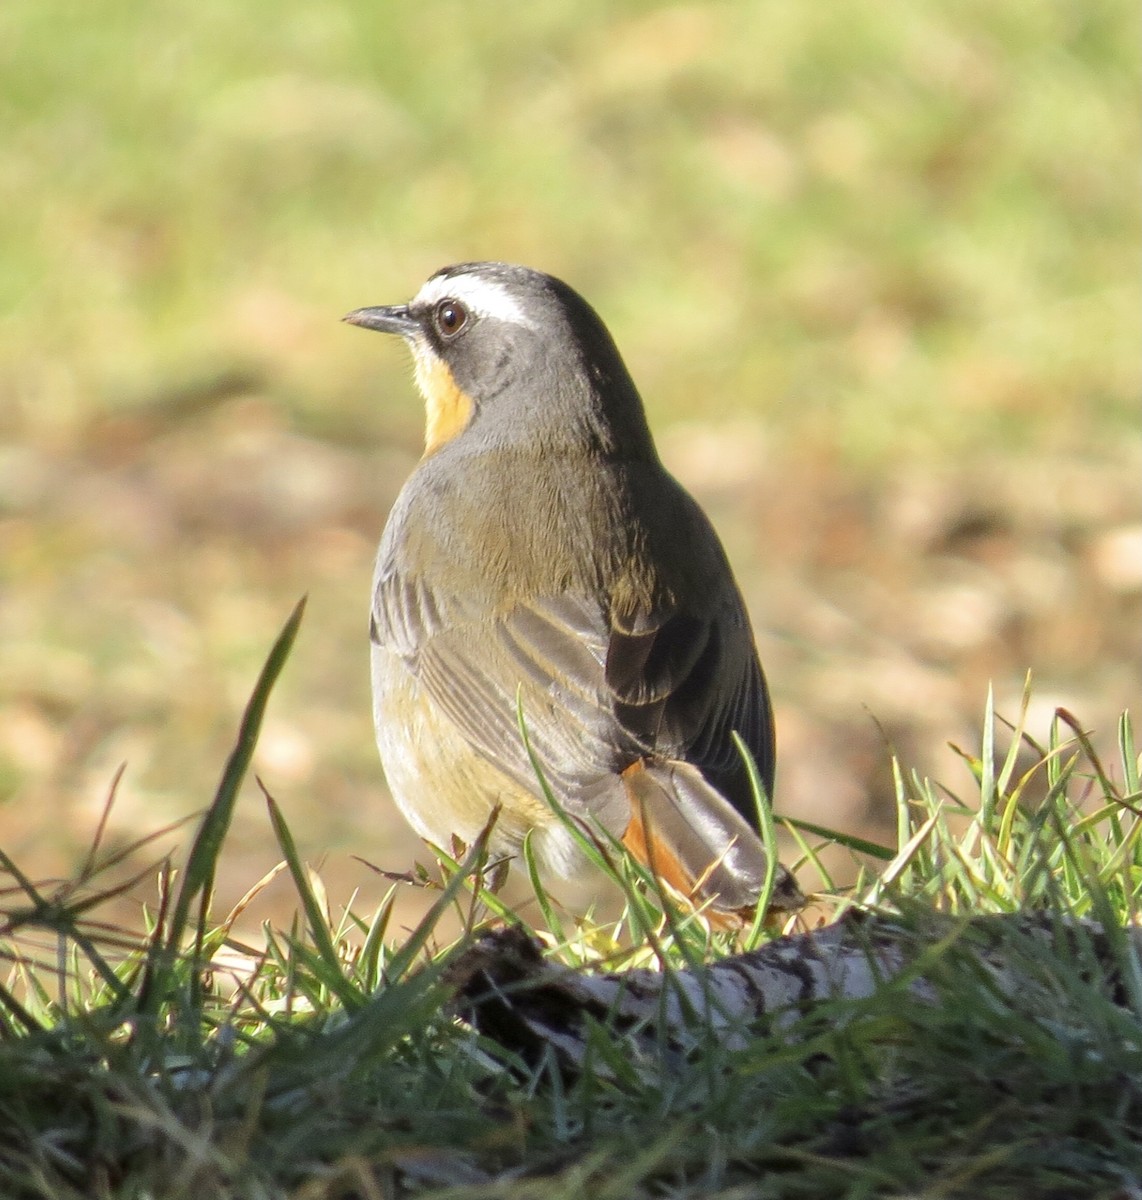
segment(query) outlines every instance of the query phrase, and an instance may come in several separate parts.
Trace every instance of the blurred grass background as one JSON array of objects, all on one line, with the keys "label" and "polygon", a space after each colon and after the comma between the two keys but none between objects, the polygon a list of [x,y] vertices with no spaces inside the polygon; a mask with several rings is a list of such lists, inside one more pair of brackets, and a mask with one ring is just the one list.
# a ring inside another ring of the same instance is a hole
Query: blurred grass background
[{"label": "blurred grass background", "polygon": [[[1044,712],[1065,702],[1108,744],[1118,710],[1137,699],[1142,536],[1138,505],[1137,12],[1122,0],[1011,5],[857,0],[833,6],[730,0],[697,3],[379,4],[364,0],[78,6],[57,0],[5,0],[0,30],[0,843],[31,870],[67,871],[89,839],[116,765],[128,762],[111,831],[126,839],[207,803],[259,664],[296,597],[310,593],[307,622],[272,706],[257,766],[311,858],[325,854],[339,881],[369,880],[351,854],[403,870],[416,850],[384,795],[369,719],[365,617],[372,552],[390,503],[418,453],[421,416],[401,349],[337,324],[349,308],[406,299],[441,264],[482,257],[522,261],[565,277],[601,310],[640,384],[666,460],[714,515],[748,595],[779,709],[779,809],[867,833],[886,818],[888,756],[878,726],[921,769],[954,772],[948,739],[971,746],[988,679],[1011,716],[1029,668]],[[277,856],[255,791],[236,828],[222,897],[239,896]]]}]

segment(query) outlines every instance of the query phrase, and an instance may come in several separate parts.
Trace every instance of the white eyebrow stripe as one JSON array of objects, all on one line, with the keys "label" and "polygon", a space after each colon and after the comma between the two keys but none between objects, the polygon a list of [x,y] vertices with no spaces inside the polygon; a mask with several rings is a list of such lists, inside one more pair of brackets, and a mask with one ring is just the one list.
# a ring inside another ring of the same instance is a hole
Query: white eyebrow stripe
[{"label": "white eyebrow stripe", "polygon": [[492,281],[472,275],[460,275],[430,279],[420,290],[412,302],[413,307],[429,307],[445,299],[454,299],[463,303],[475,314],[527,327],[534,327],[534,323],[526,314],[514,297],[502,286]]}]

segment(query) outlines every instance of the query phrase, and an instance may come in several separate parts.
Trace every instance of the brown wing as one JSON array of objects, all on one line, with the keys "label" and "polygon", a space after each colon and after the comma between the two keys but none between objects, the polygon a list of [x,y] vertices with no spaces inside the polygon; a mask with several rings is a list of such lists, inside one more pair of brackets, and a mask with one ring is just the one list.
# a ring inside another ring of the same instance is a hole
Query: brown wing
[{"label": "brown wing", "polygon": [[657,620],[642,616],[611,630],[605,673],[618,721],[658,756],[690,763],[753,824],[756,819],[749,779],[731,734],[737,731],[754,757],[768,795],[772,794],[774,766],[774,737],[769,697],[739,593],[728,583],[710,600],[707,617],[677,611]]},{"label": "brown wing", "polygon": [[[667,885],[697,905],[709,903],[712,917],[730,925],[750,920],[768,869],[766,852],[752,828],[756,821],[751,788],[729,733],[740,730],[766,778],[772,770],[772,736],[768,700],[743,615],[734,620],[736,592],[704,622],[677,613],[657,622],[642,619],[617,630],[596,604],[564,597],[518,606],[501,619],[491,619],[471,605],[433,595],[427,588],[388,577],[378,587],[373,617],[373,638],[393,649],[476,751],[529,792],[535,789],[535,776],[516,723],[517,704],[522,707],[532,747],[556,796],[571,813],[601,822]],[[794,910],[804,902],[791,875],[778,864],[772,907]]]},{"label": "brown wing", "polygon": [[378,584],[372,622],[372,639],[398,652],[413,675],[478,753],[494,763],[528,791],[537,785],[517,724],[517,706],[521,704],[532,747],[558,798],[571,808],[620,763],[637,754],[605,703],[605,645],[597,614],[586,606],[565,600],[556,607],[519,607],[503,619],[492,619],[462,599],[437,597],[421,583],[410,583],[391,576]]},{"label": "brown wing", "polygon": [[437,596],[423,583],[390,576],[379,581],[373,615],[373,637],[400,653],[410,670],[475,749],[528,789],[535,778],[516,725],[517,700],[521,702],[532,746],[556,794],[573,811],[587,809],[606,819],[590,802],[600,794],[600,783],[644,757],[688,761],[752,823],[755,816],[747,777],[730,735],[736,729],[752,750],[768,787],[772,777],[773,743],[768,698],[740,599],[731,585],[705,619],[678,612],[612,622],[599,603],[561,595],[520,606],[496,620],[458,598]]}]

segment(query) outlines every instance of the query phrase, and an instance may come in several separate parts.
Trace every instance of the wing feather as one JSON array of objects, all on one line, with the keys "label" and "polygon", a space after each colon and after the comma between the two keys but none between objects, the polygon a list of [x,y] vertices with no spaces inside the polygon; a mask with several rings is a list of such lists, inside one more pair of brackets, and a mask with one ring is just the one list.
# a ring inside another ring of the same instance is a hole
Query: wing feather
[{"label": "wing feather", "polygon": [[572,811],[587,809],[603,778],[617,774],[641,757],[688,761],[752,823],[754,816],[748,781],[730,734],[737,730],[751,750],[768,787],[772,784],[773,748],[769,701],[740,597],[731,583],[704,617],[680,610],[626,614],[618,621],[598,602],[566,595],[520,604],[494,621],[463,598],[439,596],[422,580],[389,575],[378,581],[372,624],[374,639],[394,650],[473,747],[525,788],[534,787],[534,776],[516,724],[516,702],[521,702],[532,746],[555,792]]}]

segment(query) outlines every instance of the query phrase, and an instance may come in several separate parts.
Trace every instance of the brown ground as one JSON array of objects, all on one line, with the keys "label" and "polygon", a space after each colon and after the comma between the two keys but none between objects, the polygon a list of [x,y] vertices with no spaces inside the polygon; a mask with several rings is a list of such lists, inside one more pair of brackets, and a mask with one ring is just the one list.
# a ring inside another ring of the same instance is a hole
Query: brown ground
[{"label": "brown ground", "polygon": [[[88,840],[116,765],[129,763],[110,828],[113,846],[196,811],[208,800],[261,659],[297,596],[311,598],[299,643],[272,703],[256,769],[282,805],[303,853],[321,866],[335,907],[360,882],[365,910],[384,886],[351,855],[400,871],[423,853],[389,805],[371,742],[364,619],[372,552],[390,502],[418,452],[414,415],[385,442],[303,430],[240,381],[225,381],[212,393],[182,395],[135,418],[107,419],[35,448],[14,440],[0,470],[0,553],[11,574],[0,608],[0,772],[11,798],[0,813],[0,845],[34,876],[70,871]],[[1112,760],[1116,720],[1127,704],[1137,713],[1142,569],[1138,443],[1105,461],[995,459],[933,468],[908,462],[864,478],[822,455],[781,452],[753,425],[670,427],[659,438],[665,460],[714,516],[746,592],[778,710],[778,811],[883,840],[892,837],[890,745],[911,765],[970,797],[972,782],[948,742],[975,753],[988,682],[993,681],[999,712],[1015,718],[1026,671],[1035,679],[1029,727],[1042,739],[1056,704],[1074,711]],[[257,790],[245,791],[224,862],[219,901],[228,905],[278,859]],[[254,915],[282,919],[293,903],[281,880]]]}]

